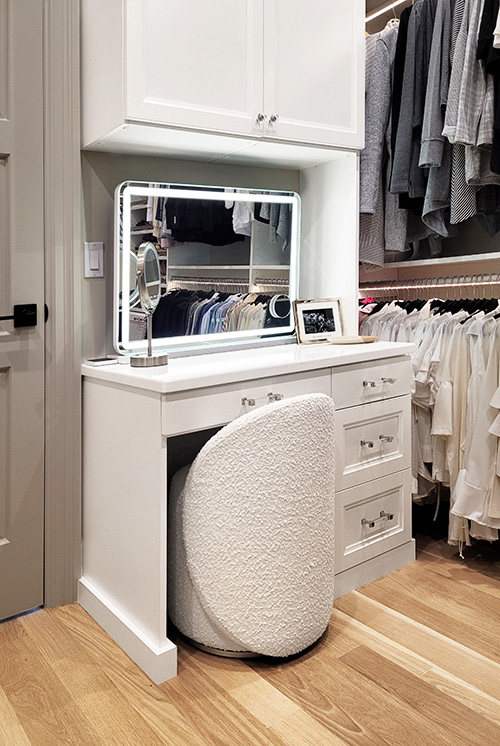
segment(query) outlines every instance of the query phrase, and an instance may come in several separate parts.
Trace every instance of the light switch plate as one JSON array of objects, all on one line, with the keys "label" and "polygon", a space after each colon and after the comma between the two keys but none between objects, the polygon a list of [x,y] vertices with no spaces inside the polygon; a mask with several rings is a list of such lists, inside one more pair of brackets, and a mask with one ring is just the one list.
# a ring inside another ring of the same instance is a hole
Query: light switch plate
[{"label": "light switch plate", "polygon": [[84,242],[84,278],[100,278],[104,277],[104,242]]}]

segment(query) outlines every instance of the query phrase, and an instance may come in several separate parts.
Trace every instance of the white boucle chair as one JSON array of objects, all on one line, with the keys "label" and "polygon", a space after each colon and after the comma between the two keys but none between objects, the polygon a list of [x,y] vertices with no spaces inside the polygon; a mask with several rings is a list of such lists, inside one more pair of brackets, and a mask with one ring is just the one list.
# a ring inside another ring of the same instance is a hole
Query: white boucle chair
[{"label": "white boucle chair", "polygon": [[334,406],[331,398],[323,394],[309,394],[270,404],[242,416],[221,429],[202,449],[191,466],[182,469],[174,475],[170,491],[168,521],[168,609],[171,620],[181,633],[200,645],[216,652],[253,653],[271,656],[289,656],[304,650],[320,637],[328,624],[334,597]]}]

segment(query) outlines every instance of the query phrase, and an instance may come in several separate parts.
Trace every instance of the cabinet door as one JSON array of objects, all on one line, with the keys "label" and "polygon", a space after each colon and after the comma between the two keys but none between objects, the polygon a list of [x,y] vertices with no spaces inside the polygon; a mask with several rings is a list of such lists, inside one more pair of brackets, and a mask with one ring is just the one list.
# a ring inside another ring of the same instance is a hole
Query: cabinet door
[{"label": "cabinet door", "polygon": [[249,134],[261,130],[261,125],[256,125],[256,117],[263,108],[263,0],[152,0],[126,0],[126,118],[183,127]]},{"label": "cabinet door", "polygon": [[364,81],[364,3],[359,0],[307,0],[264,0],[264,106],[269,135],[290,140],[354,147],[363,147]]}]

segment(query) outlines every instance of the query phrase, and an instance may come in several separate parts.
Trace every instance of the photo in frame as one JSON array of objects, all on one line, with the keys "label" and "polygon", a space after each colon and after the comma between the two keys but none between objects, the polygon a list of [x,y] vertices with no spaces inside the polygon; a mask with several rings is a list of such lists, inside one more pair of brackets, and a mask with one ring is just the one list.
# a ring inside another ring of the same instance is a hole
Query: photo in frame
[{"label": "photo in frame", "polygon": [[326,342],[335,337],[343,336],[343,325],[340,298],[332,299],[304,300],[294,300],[294,311],[298,343]]}]

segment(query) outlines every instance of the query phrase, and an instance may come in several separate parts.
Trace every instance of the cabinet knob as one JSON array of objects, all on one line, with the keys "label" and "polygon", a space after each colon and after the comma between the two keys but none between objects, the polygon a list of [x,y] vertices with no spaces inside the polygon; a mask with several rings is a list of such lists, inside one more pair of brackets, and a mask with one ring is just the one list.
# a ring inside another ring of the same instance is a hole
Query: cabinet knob
[{"label": "cabinet knob", "polygon": [[388,521],[392,521],[394,518],[394,514],[387,512],[383,510],[379,512],[379,517],[373,519],[361,518],[361,524],[370,528],[374,528],[376,523],[377,522],[383,520]]},{"label": "cabinet knob", "polygon": [[279,117],[277,114],[274,114],[270,116],[269,121],[271,124],[275,124],[278,121]]},{"label": "cabinet knob", "polygon": [[281,401],[283,398],[283,394],[269,392],[267,396],[268,396],[269,402]]},{"label": "cabinet knob", "polygon": [[392,443],[394,440],[394,436],[389,436],[379,435],[379,440],[383,443]]},{"label": "cabinet knob", "polygon": [[392,384],[396,383],[396,379],[389,377],[381,377],[380,381],[372,380],[364,380],[362,383],[363,387],[368,387],[373,388],[381,386],[385,384]]},{"label": "cabinet knob", "polygon": [[247,405],[250,407],[255,406],[255,399],[251,398],[244,397],[241,399],[241,403],[243,406]]},{"label": "cabinet knob", "polygon": [[360,445],[363,447],[372,448],[374,447],[374,442],[372,441],[368,441],[363,439],[363,440],[360,441]]},{"label": "cabinet knob", "polygon": [[266,118],[265,114],[261,113],[259,113],[256,118],[257,123],[262,123]]}]

